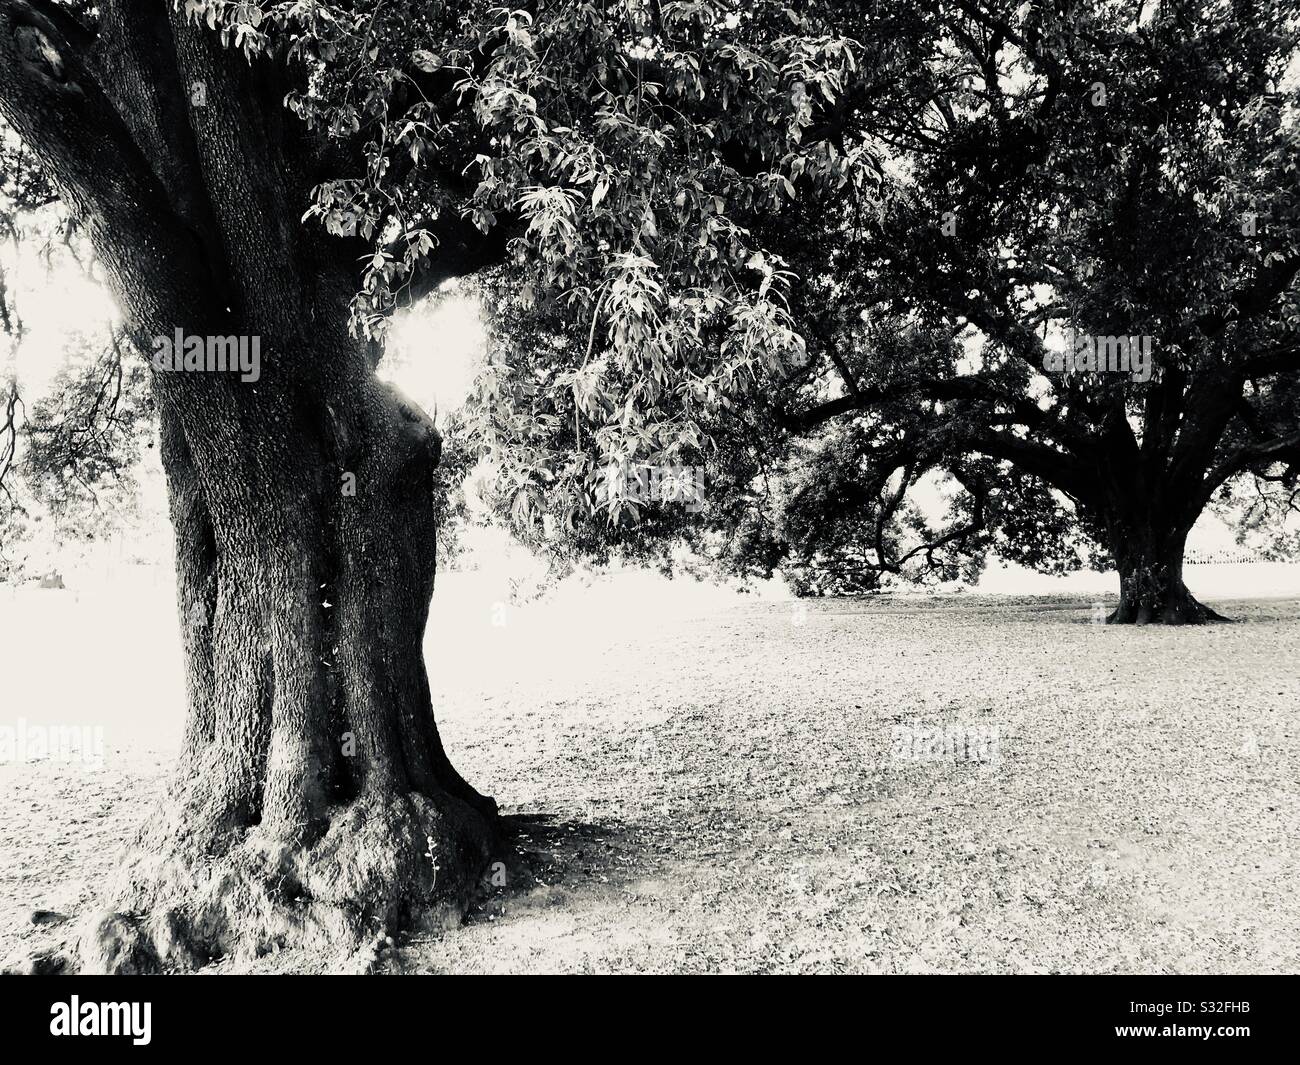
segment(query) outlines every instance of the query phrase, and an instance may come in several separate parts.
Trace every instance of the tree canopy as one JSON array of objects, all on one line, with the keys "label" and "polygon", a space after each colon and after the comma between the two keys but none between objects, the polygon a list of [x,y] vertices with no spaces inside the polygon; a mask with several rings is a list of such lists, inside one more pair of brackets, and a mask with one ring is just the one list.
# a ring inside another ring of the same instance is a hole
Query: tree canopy
[{"label": "tree canopy", "polygon": [[[437,526],[455,507],[434,494],[436,469],[482,462],[500,511],[524,535],[576,553],[649,549],[685,538],[742,569],[788,569],[802,591],[858,591],[882,572],[962,573],[989,547],[1040,567],[1066,569],[1107,552],[1121,579],[1114,623],[1215,621],[1181,579],[1188,531],[1213,497],[1259,490],[1248,524],[1295,504],[1299,419],[1296,0],[944,0],[749,0],[539,0],[516,7],[421,0],[0,0],[0,219],[59,201],[122,312],[122,333],[92,341],[36,415],[25,447],[51,501],[115,475],[118,459],[156,416],[173,531],[187,714],[180,764],[156,816],[142,825],[109,892],[118,908],[80,937],[93,969],[191,967],[217,955],[340,939],[354,946],[435,906],[463,910],[500,845],[496,804],[457,772],[435,724],[423,642],[437,563]],[[436,289],[477,291],[495,336],[469,405],[442,426],[378,372],[391,315]],[[941,475],[958,488],[946,519],[932,524],[908,493]],[[147,400],[121,358],[175,339],[186,359],[149,362]],[[14,463],[19,394],[0,392],[0,478]],[[261,353],[253,374],[203,362],[218,346]],[[6,335],[21,336],[21,307],[0,290]]]},{"label": "tree canopy", "polygon": [[[795,154],[787,199],[747,200],[737,211],[751,265],[779,280],[779,322],[793,341],[745,348],[768,353],[729,376],[735,333],[716,337],[717,393],[670,387],[652,392],[662,417],[642,417],[637,379],[621,377],[592,404],[581,398],[620,364],[617,326],[597,316],[585,347],[558,311],[549,320],[505,293],[501,349],[478,397],[479,434],[506,470],[504,502],[524,522],[535,496],[565,525],[577,515],[618,525],[620,479],[601,478],[601,461],[673,465],[687,455],[710,464],[709,508],[699,519],[668,518],[667,529],[713,527],[739,563],[817,574],[814,587],[868,587],[878,573],[926,569],[951,577],[986,548],[1042,569],[1118,563],[1123,575],[1167,569],[1191,526],[1209,502],[1249,496],[1248,525],[1294,511],[1297,451],[1295,274],[1300,265],[1296,191],[1297,12],[1293,3],[1079,4],[957,4],[846,8],[828,16],[867,73],[843,77],[799,143],[827,130],[826,157],[856,161],[857,179],[806,182]],[[962,487],[947,523],[933,527],[908,500],[909,490],[938,470]],[[621,427],[581,445],[583,422],[616,413]],[[666,421],[695,430],[674,443],[658,429]],[[891,47],[903,22],[911,43],[905,52]],[[1106,364],[1132,347],[1133,369]],[[631,529],[591,537],[638,539]]]},{"label": "tree canopy", "polygon": [[[885,572],[968,573],[987,549],[1046,570],[1110,564],[1133,542],[1178,539],[1214,499],[1235,501],[1254,526],[1293,511],[1296,449],[1296,6],[1290,2],[1074,3],[559,2],[520,5],[186,2],[180,8],[253,63],[274,62],[268,84],[311,135],[313,176],[302,219],[336,237],[355,266],[352,330],[380,342],[393,310],[468,274],[493,323],[493,352],[449,443],[489,462],[500,512],[521,535],[573,553],[646,548],[685,536],[749,571],[785,567],[801,588],[864,588]],[[1131,341],[1150,358],[1148,377],[1063,362],[1078,342]],[[934,524],[909,501],[915,487],[939,473],[959,488],[946,521]],[[646,480],[687,480],[705,470],[703,507],[682,507],[676,489],[655,500]],[[95,5],[45,6],[63,30],[94,28]],[[205,84],[186,86],[196,114],[206,105]]]}]

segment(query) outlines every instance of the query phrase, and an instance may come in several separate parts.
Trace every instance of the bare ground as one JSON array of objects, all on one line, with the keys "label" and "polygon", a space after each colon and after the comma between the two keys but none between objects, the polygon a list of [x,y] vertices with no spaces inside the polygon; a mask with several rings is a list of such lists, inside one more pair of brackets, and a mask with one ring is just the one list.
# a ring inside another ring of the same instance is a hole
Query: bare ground
[{"label": "bare ground", "polygon": [[[459,929],[443,936],[402,939],[375,959],[285,955],[214,963],[217,971],[560,972],[1293,972],[1300,968],[1300,898],[1294,890],[1300,834],[1300,600],[1215,601],[1238,624],[1179,630],[1094,626],[1091,602],[1058,598],[949,597],[784,603],[733,601],[690,612],[647,613],[633,600],[562,613],[539,606],[505,611],[448,600],[430,640],[431,676],[447,747],[468,779],[498,797],[521,855],[503,871],[507,880]],[[74,914],[90,908],[122,842],[159,796],[176,735],[175,705],[133,710],[130,661],[108,676],[121,651],[99,665],[101,699],[117,708],[102,771],[48,763],[0,766],[6,829],[0,842],[0,957],[49,937],[28,918],[38,906]],[[996,758],[896,758],[895,727],[996,729]],[[58,702],[58,678],[43,679],[44,698]],[[22,626],[29,641],[41,636],[29,613]],[[86,706],[70,720],[99,720]]]}]

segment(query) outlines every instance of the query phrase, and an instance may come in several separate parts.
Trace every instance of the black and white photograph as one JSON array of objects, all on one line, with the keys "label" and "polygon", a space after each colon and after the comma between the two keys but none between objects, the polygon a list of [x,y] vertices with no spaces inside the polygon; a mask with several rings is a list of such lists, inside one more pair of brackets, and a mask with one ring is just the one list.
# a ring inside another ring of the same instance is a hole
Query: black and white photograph
[{"label": "black and white photograph", "polygon": [[[927,995],[1107,994],[1136,977],[1112,1007],[1078,1007],[1061,1038],[1249,1044],[1270,1020],[1253,991],[1300,964],[1300,0],[0,0],[0,971],[0,1003],[47,1040],[142,1046],[201,1002],[187,981],[81,981],[81,977],[483,975],[960,975]],[[423,985],[341,981],[376,999]],[[884,997],[936,984],[886,981]]]}]

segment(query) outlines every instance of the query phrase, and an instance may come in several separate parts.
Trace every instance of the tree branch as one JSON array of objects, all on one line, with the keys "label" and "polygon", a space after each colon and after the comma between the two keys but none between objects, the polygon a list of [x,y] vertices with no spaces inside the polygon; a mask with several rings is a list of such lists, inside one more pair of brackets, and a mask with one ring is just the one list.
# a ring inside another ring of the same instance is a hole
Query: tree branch
[{"label": "tree branch", "polygon": [[1248,380],[1276,373],[1282,373],[1300,370],[1300,344],[1291,344],[1253,355],[1246,359],[1241,366],[1241,374]]},{"label": "tree branch", "polygon": [[[24,0],[0,0],[0,112],[31,150],[76,216],[84,223],[109,272],[121,304],[162,328],[176,321],[175,308],[186,305],[204,282],[195,238],[169,210],[164,189],[88,65],[85,57],[63,32],[66,19],[49,17],[43,9],[52,6]],[[153,283],[128,292],[129,279],[148,277]],[[72,28],[73,38],[86,39]]]},{"label": "tree branch", "polygon": [[1293,252],[1276,259],[1261,268],[1253,281],[1233,296],[1231,310],[1211,312],[1200,317],[1195,323],[1203,335],[1213,338],[1220,336],[1232,320],[1256,316],[1266,311],[1275,299],[1288,288],[1300,270],[1300,252]]},{"label": "tree branch", "polygon": [[1087,502],[1095,495],[1093,478],[1084,464],[1070,455],[1052,449],[1042,444],[1003,433],[975,433],[968,442],[970,447],[992,458],[1006,460],[1064,492],[1079,502]]},{"label": "tree branch", "polygon": [[1290,435],[1241,447],[1207,472],[1192,502],[1198,515],[1213,495],[1224,482],[1262,462],[1287,462],[1293,465],[1300,465],[1300,431]]},{"label": "tree branch", "polygon": [[850,394],[824,402],[796,417],[789,426],[796,431],[807,432],[843,414],[861,410],[869,410],[913,394],[928,399],[946,402],[965,400],[988,403],[1009,408],[1016,424],[1041,432],[1065,446],[1085,447],[1086,441],[1031,399],[1006,393],[985,378],[970,375],[946,379],[932,379],[919,382],[911,381],[891,387],[867,387],[852,384]]}]

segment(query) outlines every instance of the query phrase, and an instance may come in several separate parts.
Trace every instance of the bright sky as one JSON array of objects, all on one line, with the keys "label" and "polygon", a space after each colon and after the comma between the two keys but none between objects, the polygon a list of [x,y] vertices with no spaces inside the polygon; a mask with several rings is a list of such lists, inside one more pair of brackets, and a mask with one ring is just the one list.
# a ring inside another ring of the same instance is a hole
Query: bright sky
[{"label": "bright sky", "polygon": [[486,332],[476,304],[460,295],[452,288],[400,317],[392,326],[386,356],[380,367],[380,376],[396,384],[429,412],[446,412],[460,406],[467,398],[479,365],[485,353]]},{"label": "bright sky", "polygon": [[67,254],[51,255],[49,265],[40,257],[40,246],[28,241],[16,252],[10,244],[0,245],[0,261],[19,313],[28,331],[23,344],[17,352],[7,352],[0,346],[0,377],[16,370],[25,398],[30,400],[44,395],[55,373],[62,367],[70,336],[78,332],[90,334],[105,330],[119,315],[105,288],[86,276]]},{"label": "bright sky", "polygon": [[[121,316],[104,287],[86,276],[67,254],[52,255],[49,266],[41,259],[37,245],[25,244],[17,255],[11,245],[0,246],[0,260],[29,334],[17,353],[0,351],[0,376],[15,368],[28,402],[43,396],[62,364],[70,337],[79,332],[89,334],[104,332]],[[475,304],[451,290],[401,316],[394,324],[381,376],[393,381],[429,411],[454,409],[467,398],[487,337]]]}]

